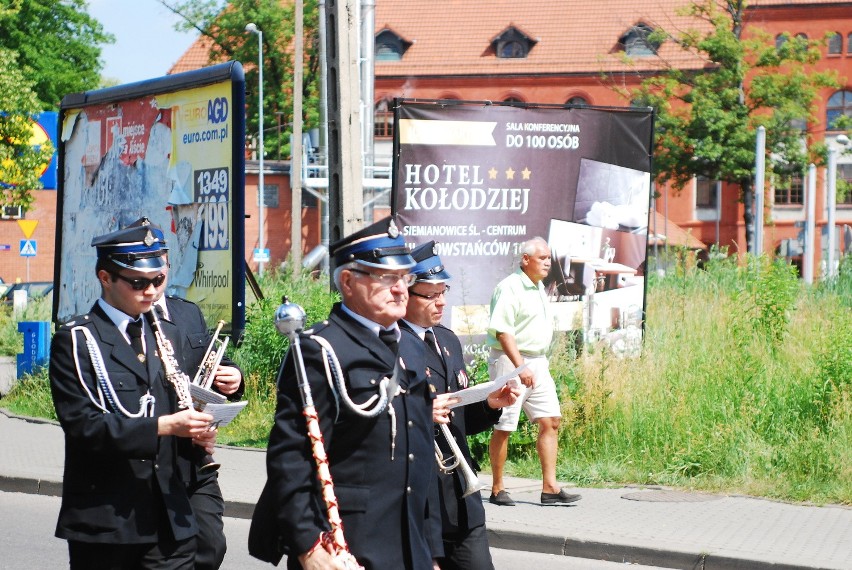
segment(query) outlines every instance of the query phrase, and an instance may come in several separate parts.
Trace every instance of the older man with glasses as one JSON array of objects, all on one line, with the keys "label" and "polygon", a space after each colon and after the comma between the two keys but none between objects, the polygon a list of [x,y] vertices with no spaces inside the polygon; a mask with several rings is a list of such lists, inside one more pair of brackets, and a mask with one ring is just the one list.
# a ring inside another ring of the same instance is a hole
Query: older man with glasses
[{"label": "older man with glasses", "polygon": [[365,569],[426,570],[434,568],[433,559],[442,555],[439,523],[428,515],[437,512],[437,480],[432,427],[432,393],[426,378],[423,348],[403,352],[398,322],[405,314],[414,261],[393,219],[388,217],[331,245],[334,283],[342,298],[325,320],[304,331],[300,336],[301,362],[290,349],[279,373],[277,408],[267,452],[267,481],[253,515],[249,538],[250,554],[275,564],[286,554],[289,568],[344,568],[329,538],[330,525],[308,437],[296,367],[303,362],[324,444],[345,537],[352,555]]},{"label": "older man with glasses", "polygon": [[[60,326],[52,340],[49,373],[55,409],[65,435],[65,461],[62,500],[55,536],[69,541],[70,568],[90,570],[124,568],[194,569],[197,526],[177,462],[180,451],[177,438],[192,439],[210,452],[216,434],[207,430],[213,416],[190,409],[178,411],[176,392],[168,383],[152,331],[141,315],[150,311],[166,278],[164,273],[166,245],[162,231],[148,223],[96,237],[91,244],[97,248],[96,274],[103,292],[90,311]],[[180,337],[164,323],[164,331],[177,341],[175,351],[181,352]]]}]

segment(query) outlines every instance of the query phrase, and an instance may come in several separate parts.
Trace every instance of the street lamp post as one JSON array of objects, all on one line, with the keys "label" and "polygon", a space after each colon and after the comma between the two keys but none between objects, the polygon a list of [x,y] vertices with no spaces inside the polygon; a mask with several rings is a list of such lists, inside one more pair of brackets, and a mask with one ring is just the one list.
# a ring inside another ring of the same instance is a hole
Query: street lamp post
[{"label": "street lamp post", "polygon": [[[258,65],[259,79],[258,102],[258,115],[259,133],[258,142],[259,146],[258,153],[258,165],[259,169],[258,180],[258,189],[259,207],[258,214],[259,218],[258,223],[258,249],[261,256],[265,254],[264,231],[264,212],[265,208],[264,191],[264,130],[263,107],[263,33],[254,23],[250,23],[245,26],[245,31],[254,34],[258,36]],[[258,261],[258,274],[263,276],[263,261]]]}]

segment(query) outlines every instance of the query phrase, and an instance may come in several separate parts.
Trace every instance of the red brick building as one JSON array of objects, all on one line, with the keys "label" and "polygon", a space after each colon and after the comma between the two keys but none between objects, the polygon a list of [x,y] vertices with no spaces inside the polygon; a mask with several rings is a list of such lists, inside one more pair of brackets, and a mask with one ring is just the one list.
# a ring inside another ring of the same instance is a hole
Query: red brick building
[{"label": "red brick building", "polygon": [[[387,105],[394,97],[564,103],[617,106],[629,104],[612,89],[612,82],[631,88],[657,69],[663,59],[685,69],[702,69],[705,62],[665,41],[655,55],[644,40],[651,29],[681,30],[698,24],[680,13],[689,0],[609,0],[587,4],[552,0],[490,0],[485,2],[413,0],[397,1],[377,0],[375,8],[375,163],[390,163],[393,114]],[[806,126],[814,138],[842,150],[836,138],[843,133],[828,129],[829,119],[841,114],[852,115],[852,1],[808,0],[794,1],[752,0],[745,16],[745,35],[761,28],[773,37],[786,33],[816,39],[832,35],[816,68],[836,70],[843,86],[822,91],[816,103],[819,124]],[[739,189],[696,179],[679,193],[660,187],[656,210],[706,245],[716,243],[729,246],[735,251],[744,247],[743,205],[738,200]],[[267,160],[265,171],[266,200],[265,241],[275,264],[286,258],[290,248],[290,194],[287,163]],[[784,240],[796,238],[800,230],[795,224],[805,219],[804,180],[789,189],[766,188],[764,250],[773,253]],[[53,231],[55,216],[55,192],[38,192],[35,207],[25,215],[40,222],[33,237],[39,240],[39,256],[30,260],[30,280],[53,279]],[[248,161],[246,177],[246,260],[257,245],[258,221],[257,162]],[[320,242],[320,214],[313,194],[303,192],[303,255]],[[207,66],[209,44],[201,38],[171,69],[170,74]],[[15,249],[0,253],[0,277],[7,281],[26,276],[26,261]],[[826,225],[825,168],[819,168],[816,187],[817,249],[820,249],[819,229]],[[15,221],[0,221],[0,242],[16,245],[23,236]],[[848,196],[837,207],[836,224],[852,224],[852,196]],[[852,181],[852,156],[839,156],[838,175]],[[717,211],[715,192],[721,189],[721,209]]]},{"label": "red brick building", "polygon": [[[703,69],[705,63],[668,41],[660,45],[656,55],[642,39],[650,30],[682,31],[688,27],[708,30],[708,26],[680,14],[686,0],[613,0],[585,5],[547,1],[442,2],[441,11],[446,17],[423,17],[436,10],[428,0],[409,0],[405,2],[376,2],[376,39],[375,92],[378,107],[376,133],[381,138],[392,132],[388,104],[394,97],[506,101],[511,100],[534,103],[580,103],[605,106],[629,105],[611,86],[635,87],[665,61],[684,69]],[[816,69],[837,71],[843,87],[823,90],[816,103],[820,123],[806,126],[814,137],[842,150],[835,140],[842,132],[827,130],[828,116],[843,113],[852,116],[852,2],[752,0],[746,13],[744,35],[759,29],[776,38],[783,33],[817,39],[833,34]],[[717,242],[736,251],[746,245],[739,188],[696,179],[679,193],[662,187],[655,208],[708,246]],[[803,179],[789,189],[766,188],[764,251],[772,253],[785,239],[796,238],[800,230],[795,224],[805,219]],[[818,170],[816,202],[817,234],[826,223],[825,168]],[[836,224],[852,224],[852,195],[838,204]],[[852,156],[839,157],[838,175],[852,181]],[[721,190],[721,211],[717,210],[715,192]]]}]

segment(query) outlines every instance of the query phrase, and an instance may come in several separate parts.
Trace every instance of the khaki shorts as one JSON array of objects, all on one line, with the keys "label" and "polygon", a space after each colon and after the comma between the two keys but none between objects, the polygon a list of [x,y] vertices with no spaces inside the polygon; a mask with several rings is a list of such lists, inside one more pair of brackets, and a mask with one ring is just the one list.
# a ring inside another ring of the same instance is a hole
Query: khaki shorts
[{"label": "khaki shorts", "polygon": [[[549,371],[547,357],[540,357],[523,357],[535,376],[535,385],[532,389],[521,385],[522,394],[513,405],[504,408],[499,421],[493,428],[497,430],[512,432],[517,429],[521,408],[532,423],[547,417],[561,417],[561,411],[554,381]],[[516,368],[501,350],[491,349],[489,360],[489,375],[492,380],[510,372]]]}]

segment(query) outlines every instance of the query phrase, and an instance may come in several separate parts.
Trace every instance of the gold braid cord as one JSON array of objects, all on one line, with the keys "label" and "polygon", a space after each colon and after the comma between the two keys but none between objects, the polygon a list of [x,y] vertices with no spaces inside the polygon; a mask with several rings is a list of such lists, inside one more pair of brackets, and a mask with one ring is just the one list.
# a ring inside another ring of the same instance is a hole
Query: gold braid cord
[{"label": "gold braid cord", "polygon": [[324,533],[321,538],[322,545],[337,560],[342,562],[347,570],[364,570],[350,552],[344,536],[343,523],[338,510],[338,502],[334,492],[333,483],[324,446],[323,439],[319,426],[318,416],[314,406],[304,406],[303,413],[306,419],[307,430],[311,443],[312,451],[317,467],[317,473],[322,489],[322,494],[327,510],[327,515],[331,530]]}]

